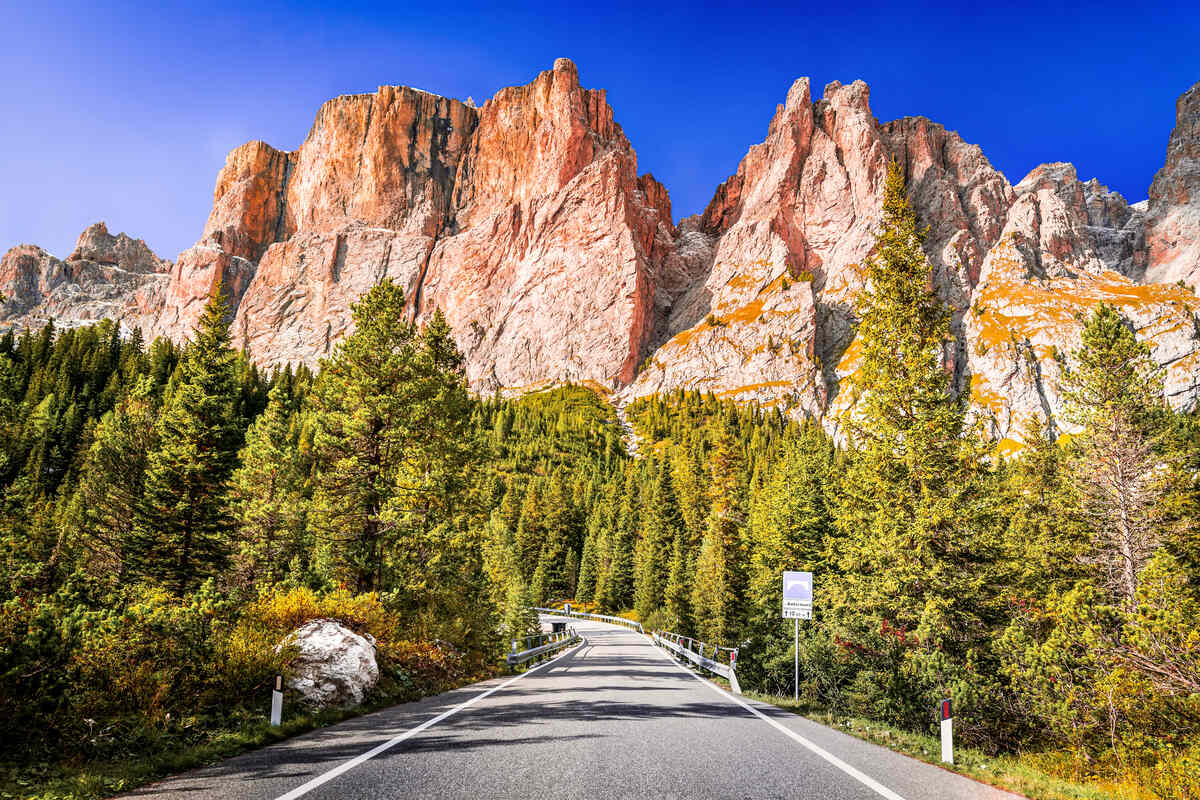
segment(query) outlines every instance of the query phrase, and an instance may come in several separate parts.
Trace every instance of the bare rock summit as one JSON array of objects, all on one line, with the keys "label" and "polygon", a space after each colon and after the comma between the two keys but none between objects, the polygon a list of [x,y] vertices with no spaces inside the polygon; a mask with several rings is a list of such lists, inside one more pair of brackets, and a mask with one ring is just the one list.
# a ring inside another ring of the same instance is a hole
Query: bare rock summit
[{"label": "bare rock summit", "polygon": [[1200,274],[1200,84],[1181,95],[1165,159],[1145,201],[1131,204],[1095,179],[1081,181],[1070,164],[1043,164],[1013,186],[975,145],[925,117],[877,121],[865,82],[829,83],[815,99],[808,79],[797,79],[771,118],[763,142],[753,145],[701,214],[675,222],[667,189],[643,170],[603,91],[584,87],[572,61],[561,59],[527,85],[505,88],[479,106],[400,85],[324,103],[301,147],[289,153],[255,141],[233,150],[217,178],[211,212],[197,243],[171,262],[159,259],[139,240],[92,225],[65,261],[28,244],[11,249],[0,262],[0,326],[29,327],[51,319],[70,326],[110,316],[149,335],[185,340],[210,294],[219,284],[234,307],[233,340],[262,365],[320,361],[351,330],[350,305],[385,276],[404,288],[412,318],[422,322],[441,309],[463,351],[468,381],[478,392],[521,391],[571,380],[617,392],[616,402],[679,389],[697,389],[821,418],[833,431],[850,407],[857,366],[855,303],[880,221],[883,177],[890,159],[902,165],[914,210],[929,230],[925,246],[936,289],[953,310],[953,337],[945,356],[955,384],[997,439],[1016,447],[1029,420],[1046,419],[1061,428],[1061,367],[1091,309],[1103,301],[1120,309],[1166,371],[1167,399],[1188,409],[1200,401],[1200,306],[1194,293]]}]

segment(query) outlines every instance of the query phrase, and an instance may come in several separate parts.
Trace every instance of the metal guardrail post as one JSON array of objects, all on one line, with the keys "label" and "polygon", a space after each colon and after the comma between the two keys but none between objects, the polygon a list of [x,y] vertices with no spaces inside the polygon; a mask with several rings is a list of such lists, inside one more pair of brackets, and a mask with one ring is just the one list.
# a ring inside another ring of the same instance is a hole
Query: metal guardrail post
[{"label": "metal guardrail post", "polygon": [[[704,654],[706,647],[705,643],[670,632],[654,631],[652,637],[653,641],[673,653],[678,659],[690,661],[698,667],[729,680],[732,690],[738,694],[742,694],[736,674],[736,649],[713,646],[713,658],[707,658]],[[729,650],[731,654],[730,664],[726,665],[716,661],[722,649]]]},{"label": "metal guardrail post", "polygon": [[567,630],[559,634],[541,634],[527,637],[523,640],[527,642],[531,639],[536,639],[538,643],[533,647],[518,652],[517,648],[519,640],[512,640],[513,649],[506,657],[506,663],[515,670],[516,666],[531,660],[537,660],[582,639],[572,627]]}]

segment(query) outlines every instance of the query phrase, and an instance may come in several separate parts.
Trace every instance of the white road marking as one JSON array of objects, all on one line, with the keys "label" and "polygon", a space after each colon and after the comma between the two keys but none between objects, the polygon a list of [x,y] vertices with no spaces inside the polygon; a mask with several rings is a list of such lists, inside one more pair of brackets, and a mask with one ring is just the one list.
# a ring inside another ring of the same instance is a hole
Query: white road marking
[{"label": "white road marking", "polygon": [[657,646],[650,644],[652,648],[680,670],[772,726],[818,756],[888,800],[906,800],[903,797],[839,758],[815,743],[767,716],[741,699],[725,691],[710,681],[686,668]]},{"label": "white road marking", "polygon": [[296,788],[280,796],[275,800],[294,800],[302,796],[383,752],[431,727],[441,721],[554,662],[560,658],[588,644],[585,639],[579,644],[547,661],[522,673],[487,691],[480,693],[415,727],[338,766],[331,769]]}]

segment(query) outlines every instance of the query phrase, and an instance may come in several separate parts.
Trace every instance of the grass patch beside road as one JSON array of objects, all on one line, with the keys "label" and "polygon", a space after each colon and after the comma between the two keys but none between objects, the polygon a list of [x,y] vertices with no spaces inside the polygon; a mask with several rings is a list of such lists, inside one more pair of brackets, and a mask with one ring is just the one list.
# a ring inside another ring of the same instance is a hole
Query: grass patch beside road
[{"label": "grass patch beside road", "polygon": [[[181,732],[174,743],[164,741],[157,750],[116,760],[25,764],[0,763],[0,800],[96,800],[129,791],[157,780],[207,765],[311,731],[402,703],[421,699],[409,687],[402,694],[379,696],[372,701],[350,710],[328,710],[316,713],[292,712],[285,706],[285,718],[279,727],[270,726],[264,709],[262,714],[237,713],[216,721]],[[495,674],[466,676],[457,686],[445,687],[425,695],[432,696],[499,675],[498,669]]]},{"label": "grass patch beside road", "polygon": [[766,703],[859,738],[993,786],[1036,800],[1156,800],[1159,796],[1145,792],[1136,782],[1084,781],[1068,776],[1072,771],[1071,761],[1068,754],[1052,752],[992,756],[976,750],[956,746],[954,752],[955,764],[942,764],[940,741],[937,737],[901,730],[879,722],[835,715],[802,701],[795,703],[790,699],[746,691],[746,697]]}]

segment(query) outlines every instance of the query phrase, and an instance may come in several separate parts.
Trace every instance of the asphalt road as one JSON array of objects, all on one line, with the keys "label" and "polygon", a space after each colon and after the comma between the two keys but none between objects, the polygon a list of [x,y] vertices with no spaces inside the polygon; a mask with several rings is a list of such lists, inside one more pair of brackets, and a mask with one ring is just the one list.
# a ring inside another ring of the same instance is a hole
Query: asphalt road
[{"label": "asphalt road", "polygon": [[680,666],[644,637],[620,627],[574,620],[586,643],[519,677],[498,679],[360,717],[143,788],[131,796],[177,797],[190,800],[374,798],[720,798],[797,798],[817,800],[993,800],[1016,797],[768,706],[729,695]]}]

